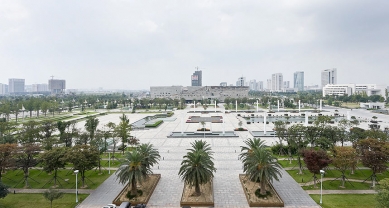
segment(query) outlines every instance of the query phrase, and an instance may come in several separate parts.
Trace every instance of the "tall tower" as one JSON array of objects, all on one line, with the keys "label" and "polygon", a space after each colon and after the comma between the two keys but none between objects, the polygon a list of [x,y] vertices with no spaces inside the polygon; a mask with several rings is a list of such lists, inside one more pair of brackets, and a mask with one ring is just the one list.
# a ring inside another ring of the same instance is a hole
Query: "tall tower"
[{"label": "tall tower", "polygon": [[283,88],[284,83],[283,80],[283,74],[281,73],[274,73],[276,74],[272,74],[272,79],[271,84],[272,82],[272,86],[271,90],[274,91],[281,91]]},{"label": "tall tower", "polygon": [[330,84],[337,84],[337,69],[335,68],[331,69],[326,69],[321,72],[321,87],[323,88],[325,85]]},{"label": "tall tower", "polygon": [[21,93],[25,91],[25,79],[10,78],[9,81],[9,93]]},{"label": "tall tower", "polygon": [[202,86],[202,72],[200,69],[199,71],[197,66],[196,68],[197,70],[191,75],[191,86]]},{"label": "tall tower", "polygon": [[294,83],[293,87],[299,91],[304,91],[304,72],[302,71],[298,71],[294,73]]}]

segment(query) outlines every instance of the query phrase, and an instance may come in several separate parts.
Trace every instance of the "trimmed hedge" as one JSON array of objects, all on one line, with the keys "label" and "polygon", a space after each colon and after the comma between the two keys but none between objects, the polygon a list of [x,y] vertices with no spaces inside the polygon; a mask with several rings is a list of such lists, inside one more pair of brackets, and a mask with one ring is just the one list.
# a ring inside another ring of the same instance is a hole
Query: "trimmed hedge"
[{"label": "trimmed hedge", "polygon": [[164,122],[162,121],[164,120],[158,120],[158,121],[152,124],[146,124],[145,127],[151,127],[149,128],[157,127]]}]

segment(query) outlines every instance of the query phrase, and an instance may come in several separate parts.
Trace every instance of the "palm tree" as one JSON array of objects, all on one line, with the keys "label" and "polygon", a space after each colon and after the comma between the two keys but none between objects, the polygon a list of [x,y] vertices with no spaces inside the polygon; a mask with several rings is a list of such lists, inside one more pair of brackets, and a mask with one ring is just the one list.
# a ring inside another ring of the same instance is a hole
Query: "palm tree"
[{"label": "palm tree", "polygon": [[277,182],[281,176],[281,171],[280,173],[281,166],[278,164],[276,159],[269,150],[265,148],[262,140],[254,138],[255,139],[249,139],[245,141],[247,147],[241,146],[242,152],[240,155],[240,159],[242,159],[244,171],[251,181],[260,181],[260,195],[266,195],[266,181],[272,182],[274,178]]},{"label": "palm tree", "polygon": [[121,137],[122,147],[122,154],[124,154],[125,146],[124,146],[127,141],[128,143],[128,138],[130,137],[131,125],[129,120],[125,114],[122,114],[122,115],[120,118],[121,121],[120,122],[117,126],[115,130],[116,134],[120,139]]},{"label": "palm tree", "polygon": [[127,183],[131,184],[131,195],[137,195],[137,183],[141,183],[145,178],[145,173],[149,174],[151,171],[147,166],[143,166],[142,163],[144,163],[144,157],[140,152],[135,149],[131,152],[127,152],[126,156],[125,154],[125,159],[122,161],[124,165],[120,166],[117,172],[116,173],[118,181],[123,184],[127,184]]},{"label": "palm tree", "polygon": [[148,143],[146,144],[141,144],[138,148],[138,150],[140,153],[144,158],[144,160],[142,164],[144,166],[143,170],[143,174],[146,175],[147,175],[145,170],[149,169],[155,165],[156,164],[157,164],[160,158],[160,154],[159,154],[158,150],[154,149],[152,144]]},{"label": "palm tree", "polygon": [[182,180],[191,187],[195,186],[195,193],[197,196],[201,195],[200,186],[201,184],[205,184],[211,181],[214,177],[213,172],[216,172],[216,168],[214,166],[211,148],[209,146],[206,142],[201,140],[199,141],[196,140],[192,145],[193,149],[187,149],[190,151],[182,158],[184,158],[181,163],[181,167],[178,173]]}]

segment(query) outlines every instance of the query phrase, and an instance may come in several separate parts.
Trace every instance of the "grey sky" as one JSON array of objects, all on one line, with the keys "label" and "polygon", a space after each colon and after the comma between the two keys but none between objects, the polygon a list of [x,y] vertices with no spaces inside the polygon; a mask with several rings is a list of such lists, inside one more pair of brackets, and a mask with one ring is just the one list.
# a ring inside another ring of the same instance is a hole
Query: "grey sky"
[{"label": "grey sky", "polygon": [[282,1],[230,1],[226,0],[214,1],[123,1],[118,0],[62,1],[35,1],[0,0],[0,83],[8,83],[8,78],[26,78],[26,84],[46,83],[50,76],[67,80],[67,88],[94,88],[147,89],[151,86],[178,85],[190,86],[190,76],[194,71],[196,66],[203,70],[203,85],[218,85],[222,80],[234,85],[238,77],[245,76],[247,80],[253,79],[265,81],[274,73],[284,73],[284,80],[292,81],[294,71],[305,71],[305,85],[320,84],[320,71],[329,68],[338,68],[338,83],[375,83],[388,85],[389,69],[389,1],[330,0]]}]

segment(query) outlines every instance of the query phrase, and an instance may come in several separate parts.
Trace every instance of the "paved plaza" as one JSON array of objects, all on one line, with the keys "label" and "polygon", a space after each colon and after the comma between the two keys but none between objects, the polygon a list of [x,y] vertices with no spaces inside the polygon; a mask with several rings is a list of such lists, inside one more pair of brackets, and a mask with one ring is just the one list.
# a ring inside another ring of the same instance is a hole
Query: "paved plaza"
[{"label": "paved plaza", "polygon": [[[189,113],[185,110],[177,110],[174,115],[177,119],[170,121],[165,121],[159,128],[148,130],[141,130],[133,131],[132,134],[139,138],[141,143],[152,143],[159,151],[162,159],[154,169],[154,173],[159,173],[162,177],[153,194],[148,204],[148,207],[179,207],[183,187],[183,183],[178,176],[178,172],[182,159],[194,138],[166,138],[172,132],[184,132],[196,131],[198,124],[193,124],[182,122],[182,119],[186,119],[190,116],[199,115],[194,113]],[[248,207],[246,199],[238,178],[239,174],[243,173],[241,161],[237,159],[240,152],[240,146],[244,145],[243,141],[251,136],[249,132],[235,132],[240,136],[236,138],[204,138],[212,147],[214,153],[216,172],[214,180],[214,197],[215,207]],[[293,179],[286,171],[282,170],[283,175],[280,181],[274,181],[273,185],[285,203],[285,207],[319,207],[309,196]],[[112,202],[113,198],[119,193],[123,186],[118,184],[115,180],[114,174],[106,181],[83,202],[79,207],[84,208],[97,208]],[[225,114],[219,113],[214,113],[211,115],[220,116],[224,116],[225,124],[219,123],[207,123],[205,128],[209,128],[213,131],[230,131],[237,127],[240,120],[245,121],[234,113]],[[118,123],[120,114],[110,114],[99,118],[101,126],[111,121]],[[251,131],[262,131],[264,128],[263,123],[246,124],[244,121],[242,127],[247,128]],[[370,112],[363,112],[363,110],[354,110],[349,113],[358,117],[369,119],[373,116]],[[127,114],[132,122],[147,116],[143,114]],[[268,146],[273,144],[279,139],[276,137],[264,138]],[[379,119],[384,125],[388,124],[389,120],[388,116],[378,115]],[[273,128],[272,124],[267,124],[268,131]],[[339,113],[346,114],[347,110],[340,110]],[[328,113],[333,113],[334,109],[330,109]],[[363,127],[368,124],[361,124]],[[85,125],[81,123],[78,125]]]}]

